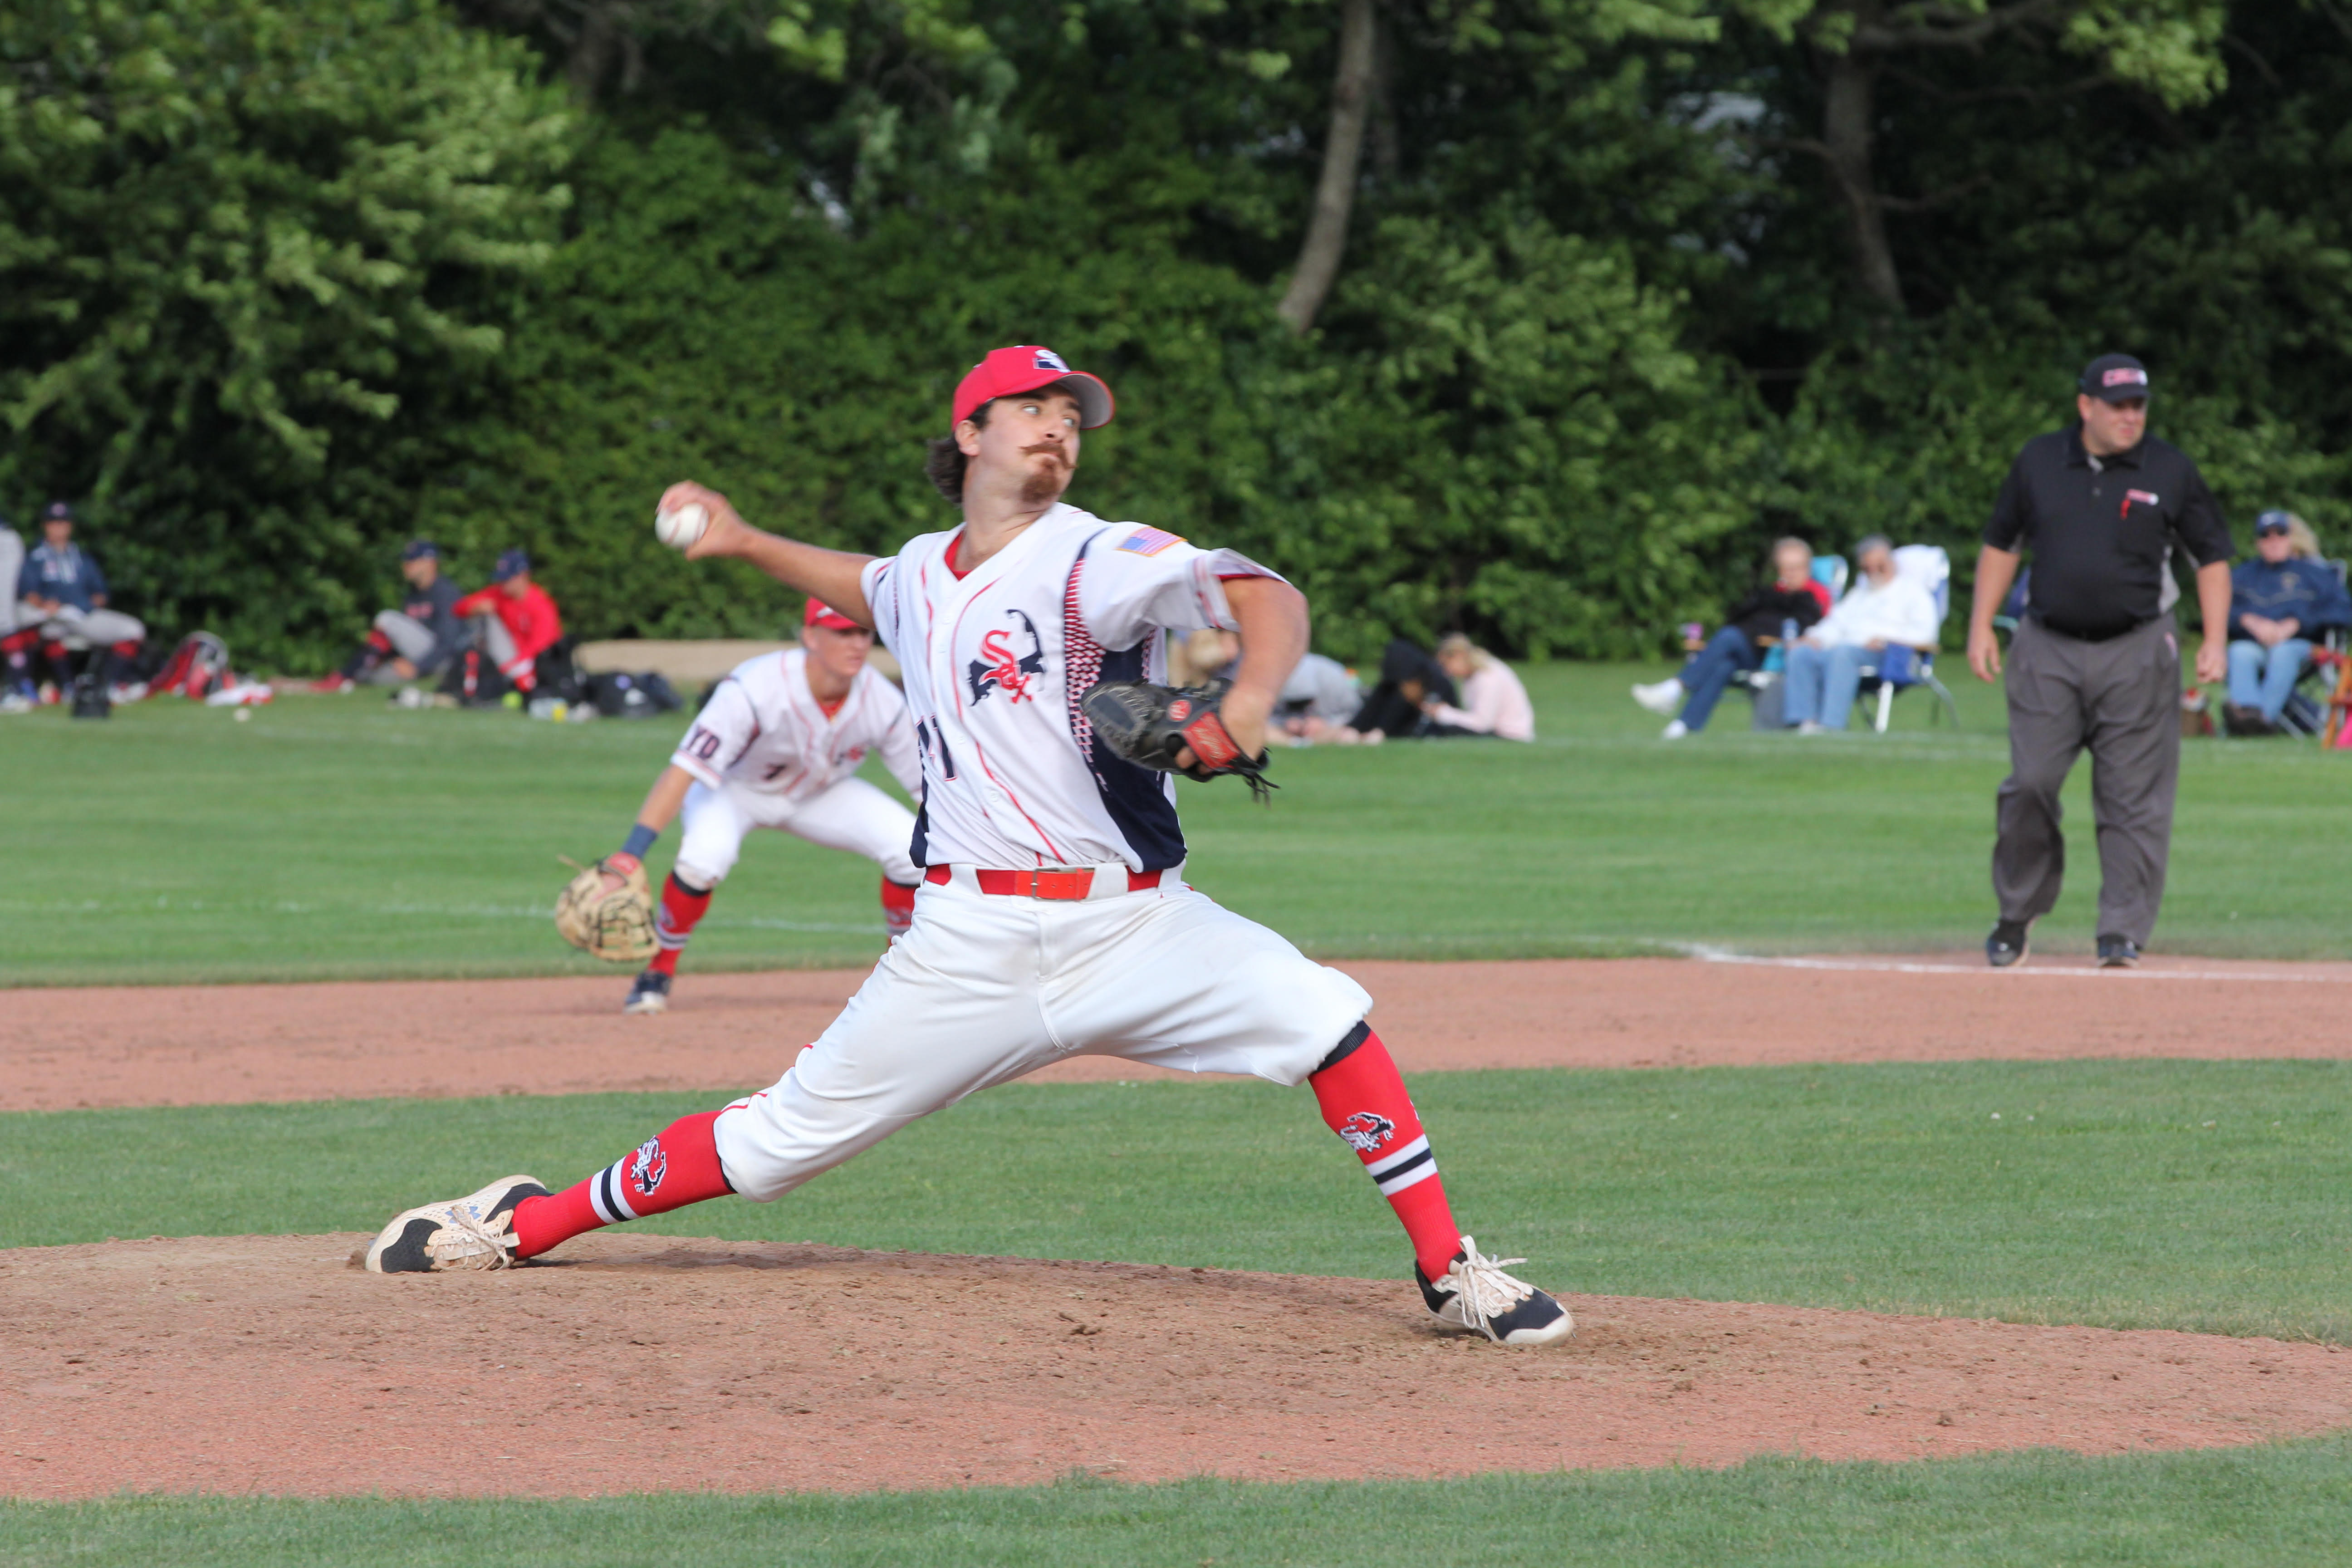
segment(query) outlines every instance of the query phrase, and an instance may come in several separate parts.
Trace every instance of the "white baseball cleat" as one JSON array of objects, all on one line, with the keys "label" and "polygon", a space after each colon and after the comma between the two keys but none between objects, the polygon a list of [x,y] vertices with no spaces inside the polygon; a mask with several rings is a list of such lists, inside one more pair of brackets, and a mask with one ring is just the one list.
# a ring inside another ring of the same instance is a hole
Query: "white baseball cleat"
[{"label": "white baseball cleat", "polygon": [[622,1008],[625,1015],[637,1016],[657,1014],[667,1011],[672,982],[671,974],[647,968],[636,977]]},{"label": "white baseball cleat", "polygon": [[523,1199],[548,1195],[547,1189],[533,1177],[514,1174],[465,1197],[407,1210],[390,1221],[367,1250],[365,1269],[378,1273],[497,1269],[513,1266],[516,1241],[511,1230],[512,1211]]},{"label": "white baseball cleat", "polygon": [[1643,707],[1662,716],[1672,716],[1684,701],[1686,694],[1681,681],[1675,678],[1670,677],[1658,682],[1650,684],[1635,684],[1632,689],[1633,698]]},{"label": "white baseball cleat", "polygon": [[1524,1258],[1494,1258],[1480,1255],[1472,1237],[1464,1235],[1461,1248],[1445,1275],[1433,1281],[1415,1265],[1415,1278],[1428,1309],[1444,1326],[1462,1331],[1482,1333],[1496,1342],[1521,1346],[1547,1345],[1567,1337],[1573,1331],[1573,1318],[1551,1295],[1505,1272],[1506,1266],[1526,1262]]}]

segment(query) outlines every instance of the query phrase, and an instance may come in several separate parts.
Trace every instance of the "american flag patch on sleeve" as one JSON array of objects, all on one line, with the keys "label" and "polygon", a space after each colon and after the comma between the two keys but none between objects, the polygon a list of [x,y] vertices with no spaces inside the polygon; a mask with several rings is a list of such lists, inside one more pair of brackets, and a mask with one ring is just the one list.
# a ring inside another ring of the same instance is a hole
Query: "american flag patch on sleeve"
[{"label": "american flag patch on sleeve", "polygon": [[1157,528],[1140,526],[1116,548],[1120,551],[1152,557],[1174,544],[1183,542],[1182,537]]}]

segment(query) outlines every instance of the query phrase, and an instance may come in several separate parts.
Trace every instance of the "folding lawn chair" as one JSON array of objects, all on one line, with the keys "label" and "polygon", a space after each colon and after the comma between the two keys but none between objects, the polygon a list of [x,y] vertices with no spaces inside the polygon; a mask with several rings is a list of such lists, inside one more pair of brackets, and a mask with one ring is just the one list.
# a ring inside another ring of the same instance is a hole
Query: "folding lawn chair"
[{"label": "folding lawn chair", "polygon": [[[2279,728],[2294,734],[2317,736],[2326,743],[2342,733],[2343,719],[2336,717],[2336,698],[2345,694],[2339,666],[2347,647],[2347,631],[2333,627],[2325,632],[2280,715]],[[2342,583],[2347,582],[2347,561],[2338,558],[2326,562]]]},{"label": "folding lawn chair", "polygon": [[[1954,700],[1934,674],[1934,654],[1892,644],[1878,652],[1874,663],[1861,666],[1861,692],[1876,692],[1874,729],[1882,734],[1887,730],[1894,699],[1898,692],[1915,687],[1925,687],[1937,698],[1956,730],[1961,726]],[[1903,546],[1892,552],[1897,574],[1912,576],[1927,583],[1934,598],[1938,626],[1948,612],[1950,567],[1947,552],[1940,546],[1915,544]]]}]

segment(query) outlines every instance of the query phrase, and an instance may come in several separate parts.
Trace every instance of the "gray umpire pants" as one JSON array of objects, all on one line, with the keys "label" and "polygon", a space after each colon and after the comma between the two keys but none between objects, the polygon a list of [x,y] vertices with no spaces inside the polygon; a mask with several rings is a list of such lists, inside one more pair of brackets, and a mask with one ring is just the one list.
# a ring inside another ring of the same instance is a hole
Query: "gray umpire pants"
[{"label": "gray umpire pants", "polygon": [[2145,945],[2152,933],[2163,894],[2179,762],[2179,655],[2173,618],[2168,615],[2106,642],[2088,642],[2050,630],[2029,618],[2020,624],[2008,655],[2006,679],[2012,773],[1999,789],[1992,878],[2002,920],[2025,922],[2048,912],[2059,898],[2064,868],[2059,791],[2083,749],[2091,751],[2093,805],[2101,868],[2098,934],[2121,936]]}]

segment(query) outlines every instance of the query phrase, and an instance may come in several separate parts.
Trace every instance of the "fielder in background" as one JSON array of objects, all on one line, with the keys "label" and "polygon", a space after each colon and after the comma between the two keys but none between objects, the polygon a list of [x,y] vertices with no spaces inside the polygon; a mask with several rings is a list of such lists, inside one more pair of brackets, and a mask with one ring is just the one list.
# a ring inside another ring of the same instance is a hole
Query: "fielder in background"
[{"label": "fielder in background", "polygon": [[457,586],[442,571],[440,551],[433,542],[421,539],[410,542],[401,552],[401,571],[409,589],[399,609],[379,612],[370,631],[340,671],[313,683],[314,691],[343,691],[362,684],[395,685],[437,675],[467,645],[466,628],[457,608],[461,599]]},{"label": "fielder in background", "polygon": [[103,648],[110,700],[120,703],[143,697],[146,689],[120,684],[147,634],[142,621],[109,607],[110,587],[95,559],[73,542],[76,519],[69,504],[59,500],[46,507],[42,520],[43,542],[26,556],[14,584],[18,603],[17,629],[5,639],[10,675],[20,685],[31,677],[30,654],[37,646],[45,653],[57,679],[62,685],[69,644]]},{"label": "fielder in background", "polygon": [[[488,658],[515,690],[528,695],[536,686],[535,662],[539,655],[557,644],[563,633],[554,600],[530,578],[530,563],[522,549],[509,549],[497,557],[490,585],[457,601],[453,609],[457,618],[472,623],[472,655]],[[477,683],[469,679],[466,695],[474,696]]]},{"label": "fielder in background", "polygon": [[867,664],[873,632],[812,598],[804,613],[800,648],[754,657],[723,678],[649,792],[620,856],[607,858],[607,891],[619,889],[673,818],[684,813],[684,835],[655,917],[656,954],[628,993],[623,1012],[638,1016],[666,1011],[678,960],[718,886],[734,867],[746,836],[754,828],[782,829],[815,844],[864,855],[881,866],[880,900],[888,937],[895,942],[911,923],[919,873],[908,856],[916,818],[904,805],[855,774],[866,756],[877,752],[904,789],[918,796],[923,786],[912,725],[899,690]]},{"label": "fielder in background", "polygon": [[[367,1251],[373,1272],[500,1268],[603,1226],[733,1194],[769,1202],[961,1098],[1078,1054],[1101,1054],[1185,1070],[1243,1073],[1311,1089],[1327,1125],[1356,1153],[1409,1236],[1421,1299],[1443,1326],[1522,1346],[1557,1342],[1573,1326],[1558,1301],[1482,1253],[1455,1226],[1431,1145],[1391,1056],[1365,1019],[1371,999],[1357,983],[1187,886],[1172,776],[1115,751],[1097,717],[1118,692],[1159,708],[1186,741],[1163,764],[1200,773],[1260,766],[1276,695],[1308,643],[1305,597],[1263,565],[1143,524],[1108,521],[1060,501],[1079,459],[1082,433],[1112,419],[1110,390],[1045,347],[997,349],[961,380],[927,471],[964,520],[881,559],[819,548],[751,529],[717,491],[682,483],[664,493],[662,518],[703,509],[685,544],[691,558],[736,557],[873,626],[902,665],[925,786],[911,858],[925,868],[909,932],[891,945],[843,1013],[769,1090],[669,1125],[609,1167],[555,1194],[522,1175],[394,1216]],[[1166,630],[1237,630],[1243,653],[1232,687],[1184,694],[1163,689]]]}]

